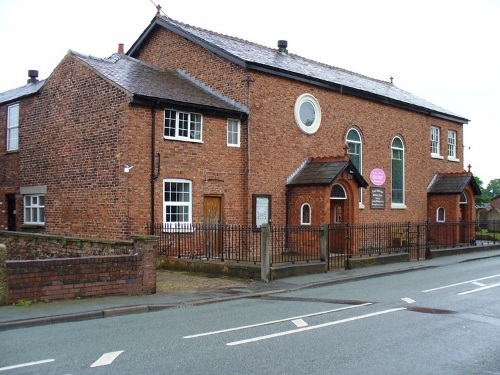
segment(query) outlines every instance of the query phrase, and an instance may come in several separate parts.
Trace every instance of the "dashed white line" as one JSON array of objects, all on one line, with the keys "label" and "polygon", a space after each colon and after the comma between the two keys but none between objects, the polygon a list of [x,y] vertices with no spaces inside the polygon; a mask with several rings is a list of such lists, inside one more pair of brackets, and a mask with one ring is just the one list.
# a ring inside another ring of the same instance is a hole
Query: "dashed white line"
[{"label": "dashed white line", "polygon": [[53,362],[56,360],[54,359],[46,359],[48,360],[44,360],[32,362],[21,364],[11,366],[0,368],[0,371],[5,371],[20,368],[48,363]]},{"label": "dashed white line", "polygon": [[264,340],[287,335],[298,333],[340,324],[381,315],[403,310],[406,310],[406,308],[396,308],[368,314],[350,318],[340,320],[326,323],[318,325],[305,327],[287,331],[252,338],[238,341],[231,342],[226,344],[228,346],[233,346],[245,344]]},{"label": "dashed white line", "polygon": [[406,297],[405,298],[401,298],[401,300],[404,300],[402,301],[409,303],[407,304],[415,303],[416,301],[410,298]]},{"label": "dashed white line", "polygon": [[309,314],[288,318],[271,321],[249,325],[220,330],[191,335],[185,336],[182,338],[188,339],[218,334],[234,331],[247,329],[257,327],[279,323],[288,321],[292,321],[298,319],[326,314],[352,309],[360,307],[372,305],[372,303],[363,303],[363,304],[347,306],[347,307],[340,308]]},{"label": "dashed white line", "polygon": [[110,364],[124,351],[114,351],[116,352],[111,352],[103,354],[99,359],[90,366],[91,368],[96,367],[105,366]]},{"label": "dashed white line", "polygon": [[305,327],[309,325],[302,319],[295,319],[297,320],[292,320],[292,323],[296,326],[300,328],[301,327]]}]

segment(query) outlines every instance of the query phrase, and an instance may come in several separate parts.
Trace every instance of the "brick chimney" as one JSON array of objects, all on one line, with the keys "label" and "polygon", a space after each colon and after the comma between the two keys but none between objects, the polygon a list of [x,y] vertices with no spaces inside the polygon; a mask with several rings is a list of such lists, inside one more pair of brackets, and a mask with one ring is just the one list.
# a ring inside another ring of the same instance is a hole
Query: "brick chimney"
[{"label": "brick chimney", "polygon": [[119,43],[118,46],[118,52],[119,54],[123,54],[124,52],[124,45],[123,43]]}]

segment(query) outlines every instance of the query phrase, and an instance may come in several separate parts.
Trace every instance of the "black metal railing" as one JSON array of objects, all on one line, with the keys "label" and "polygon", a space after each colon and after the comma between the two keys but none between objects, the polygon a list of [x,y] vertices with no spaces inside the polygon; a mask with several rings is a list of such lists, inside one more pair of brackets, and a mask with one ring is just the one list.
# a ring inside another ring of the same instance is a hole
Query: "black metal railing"
[{"label": "black metal railing", "polygon": [[[329,268],[344,268],[348,257],[361,257],[400,253],[409,253],[411,260],[418,260],[426,258],[431,250],[500,242],[500,221],[461,221],[459,222],[405,222],[362,224],[332,224],[328,226],[327,252],[329,256]],[[156,224],[147,226],[147,232],[159,237],[159,255],[196,259],[216,259],[257,264],[261,263],[261,232],[259,228],[246,225],[208,224],[178,225],[174,226]],[[269,249],[271,265],[305,263],[319,261],[321,257],[321,228],[316,226],[282,226],[272,224],[270,228]]]}]

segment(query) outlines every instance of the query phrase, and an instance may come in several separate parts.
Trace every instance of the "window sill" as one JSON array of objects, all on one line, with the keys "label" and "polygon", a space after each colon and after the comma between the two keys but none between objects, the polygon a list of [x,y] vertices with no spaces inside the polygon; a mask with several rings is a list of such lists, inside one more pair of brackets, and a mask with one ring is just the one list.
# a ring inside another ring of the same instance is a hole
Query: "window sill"
[{"label": "window sill", "polygon": [[5,155],[12,154],[17,154],[19,153],[19,149],[15,149],[17,150],[9,150],[5,152]]},{"label": "window sill", "polygon": [[30,229],[41,229],[45,228],[45,224],[21,224],[21,228]]},{"label": "window sill", "polygon": [[391,203],[391,209],[400,210],[407,209],[407,206],[405,204],[395,203]]},{"label": "window sill", "polygon": [[164,139],[167,140],[176,141],[192,143],[197,143],[202,144],[203,142],[202,140],[188,139],[183,138],[169,137],[164,136]]},{"label": "window sill", "polygon": [[444,158],[443,156],[436,154],[431,154],[431,158],[436,159],[438,159],[443,160]]},{"label": "window sill", "polygon": [[359,209],[365,209],[365,207],[363,203],[359,203]]},{"label": "window sill", "polygon": [[448,157],[448,158],[447,160],[451,162],[460,162],[460,159],[452,158]]}]

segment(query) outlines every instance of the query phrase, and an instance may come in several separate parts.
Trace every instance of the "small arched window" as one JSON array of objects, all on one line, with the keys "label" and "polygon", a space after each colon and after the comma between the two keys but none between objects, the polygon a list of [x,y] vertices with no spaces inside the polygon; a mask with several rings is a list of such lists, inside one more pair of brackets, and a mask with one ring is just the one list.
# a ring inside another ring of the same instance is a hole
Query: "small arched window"
[{"label": "small arched window", "polygon": [[467,198],[465,194],[465,193],[462,192],[460,198],[460,204],[467,204]]},{"label": "small arched window", "polygon": [[445,209],[443,207],[439,207],[436,211],[436,221],[439,222],[445,222]]},{"label": "small arched window", "polygon": [[310,225],[311,223],[311,208],[309,204],[307,203],[303,203],[301,207],[301,225]]}]

